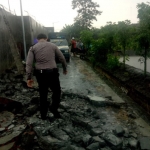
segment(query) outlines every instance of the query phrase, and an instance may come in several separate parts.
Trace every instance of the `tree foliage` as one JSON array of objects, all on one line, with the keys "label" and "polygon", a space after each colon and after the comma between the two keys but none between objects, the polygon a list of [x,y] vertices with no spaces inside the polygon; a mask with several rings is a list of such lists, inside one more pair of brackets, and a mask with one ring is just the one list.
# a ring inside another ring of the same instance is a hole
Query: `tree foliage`
[{"label": "tree foliage", "polygon": [[144,48],[144,55],[143,55],[145,60],[144,63],[144,74],[146,77],[147,56],[149,55],[147,55],[149,51],[150,43],[150,3],[144,4],[146,3],[139,3],[141,4],[137,4],[138,14],[138,16],[137,16],[139,19],[139,34],[137,38],[138,38],[138,42],[140,47],[143,51]]},{"label": "tree foliage", "polygon": [[92,21],[96,20],[97,22],[96,16],[101,14],[102,12],[96,9],[100,6],[96,3],[92,2],[92,0],[72,0],[72,7],[73,9],[77,9],[77,14],[78,12],[77,18],[76,16],[75,21],[78,25],[83,27],[87,29],[87,28],[91,28],[92,26]]},{"label": "tree foliage", "polygon": [[114,52],[115,44],[116,46],[115,41],[116,28],[116,24],[111,22],[107,22],[107,25],[101,28],[101,30],[99,34],[99,38],[104,38],[107,44],[107,48],[109,53],[110,53]]},{"label": "tree foliage", "polygon": [[67,34],[68,36],[69,41],[72,37],[74,37],[77,39],[80,38],[80,32],[84,30],[83,29],[82,27],[77,25],[78,24],[74,24],[72,25],[65,25],[61,31],[59,32],[63,32]]},{"label": "tree foliage", "polygon": [[106,42],[105,38],[99,38],[99,39],[92,41],[92,46],[90,50],[90,54],[93,65],[93,66],[97,64],[98,65],[99,63],[103,64],[101,63],[106,63],[108,50],[107,46],[107,42]]},{"label": "tree foliage", "polygon": [[129,20],[124,20],[126,21],[122,21],[118,22],[117,29],[116,37],[117,39],[118,44],[120,44],[120,45],[123,50],[123,63],[125,69],[126,54],[126,49],[128,46],[130,41],[131,33],[131,29],[130,31],[131,27],[130,22]]},{"label": "tree foliage", "polygon": [[64,30],[70,34],[70,35],[81,39],[84,45],[88,50],[89,55],[92,62],[93,63],[103,63],[109,64],[109,67],[113,68],[119,64],[118,58],[114,56],[113,55],[116,49],[117,50],[122,50],[123,54],[123,59],[124,69],[125,67],[125,61],[127,60],[126,51],[127,50],[137,50],[140,55],[144,56],[145,60],[144,63],[144,73],[146,76],[146,62],[148,55],[150,51],[150,2],[137,4],[139,23],[135,24],[131,24],[129,20],[121,21],[120,20],[117,24],[115,23],[109,22],[104,26],[100,28],[93,28],[92,25],[92,20],[96,20],[96,16],[101,14],[102,13],[96,9],[100,6],[96,3],[92,2],[92,0],[72,0],[72,5],[73,9],[77,9],[78,15],[75,19],[75,23],[72,25],[65,26],[63,30]]},{"label": "tree foliage", "polygon": [[74,37],[74,34],[73,25],[65,25],[65,27],[63,27],[63,29],[59,32],[62,32],[67,33],[67,34],[70,40],[73,35]]},{"label": "tree foliage", "polygon": [[93,33],[89,30],[84,30],[80,32],[80,38],[82,42],[83,42],[86,49],[89,49],[93,39]]},{"label": "tree foliage", "polygon": [[138,14],[138,16],[137,16],[139,19],[139,43],[141,48],[143,48],[148,49],[150,45],[150,3],[144,4],[146,3],[140,3],[142,4],[137,4]]}]

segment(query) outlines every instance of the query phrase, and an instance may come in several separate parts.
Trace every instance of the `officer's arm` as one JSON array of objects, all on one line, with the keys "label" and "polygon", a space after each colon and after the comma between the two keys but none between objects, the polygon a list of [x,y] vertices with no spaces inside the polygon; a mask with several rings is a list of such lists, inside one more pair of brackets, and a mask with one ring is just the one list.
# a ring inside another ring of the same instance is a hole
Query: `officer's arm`
[{"label": "officer's arm", "polygon": [[30,80],[32,76],[32,72],[33,62],[34,58],[33,51],[32,52],[30,47],[30,50],[29,50],[26,62],[26,70],[27,80]]}]

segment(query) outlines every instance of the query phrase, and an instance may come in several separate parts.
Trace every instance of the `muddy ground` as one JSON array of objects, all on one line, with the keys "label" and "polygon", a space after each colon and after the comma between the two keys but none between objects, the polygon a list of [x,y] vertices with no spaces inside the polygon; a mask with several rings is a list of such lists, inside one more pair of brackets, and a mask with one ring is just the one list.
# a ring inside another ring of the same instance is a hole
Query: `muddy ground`
[{"label": "muddy ground", "polygon": [[[0,81],[0,122],[0,149],[5,150],[9,149],[22,150],[112,150],[146,150],[150,149],[150,129],[149,118],[142,108],[132,101],[128,96],[98,73],[93,70],[85,61],[80,59],[77,57],[72,57],[70,63],[68,63],[68,75],[62,75],[62,68],[60,64],[58,64],[60,75],[60,81],[62,89],[62,96],[59,111],[62,117],[61,119],[55,119],[49,111],[47,121],[41,121],[39,113],[39,99],[38,88],[35,81],[35,85],[33,89],[27,88],[24,78],[17,76],[17,72],[14,70],[10,70],[1,76]],[[49,101],[51,101],[51,90],[49,93]]]}]

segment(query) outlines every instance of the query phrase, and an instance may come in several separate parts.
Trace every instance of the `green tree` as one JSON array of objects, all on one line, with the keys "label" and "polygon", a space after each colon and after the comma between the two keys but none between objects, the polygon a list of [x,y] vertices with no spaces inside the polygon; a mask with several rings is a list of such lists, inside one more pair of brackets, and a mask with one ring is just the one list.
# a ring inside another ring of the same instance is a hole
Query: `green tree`
[{"label": "green tree", "polygon": [[92,2],[92,0],[72,0],[72,7],[73,9],[77,9],[78,14],[76,18],[75,17],[75,22],[80,26],[84,27],[85,29],[93,27],[92,26],[92,21],[96,20],[97,21],[96,17],[97,15],[101,15],[102,12],[96,9],[100,6],[96,3]]},{"label": "green tree", "polygon": [[144,54],[143,54],[145,62],[144,60],[144,75],[146,76],[147,60],[147,56],[149,55],[147,55],[149,51],[150,43],[150,3],[144,4],[146,3],[140,3],[142,4],[137,4],[138,14],[138,16],[137,16],[139,19],[139,32],[138,39],[139,45],[142,51],[144,48]]},{"label": "green tree", "polygon": [[65,25],[61,31],[62,32],[66,33],[68,35],[69,41],[72,37],[76,37],[74,38],[78,39],[80,38],[80,33],[83,29],[84,28],[80,26],[76,23],[75,23],[71,25]]},{"label": "green tree", "polygon": [[93,39],[96,40],[99,38],[99,34],[101,29],[93,27],[92,26],[91,31],[93,34]]},{"label": "green tree", "polygon": [[96,40],[93,40],[92,42],[92,46],[89,52],[90,60],[92,62],[93,66],[103,64],[103,65],[105,64],[107,60],[107,56],[108,50],[106,40],[104,38],[100,38]]},{"label": "green tree", "polygon": [[80,32],[80,38],[83,43],[85,48],[89,50],[93,39],[93,32],[92,32],[89,30],[84,30]]},{"label": "green tree", "polygon": [[74,37],[74,34],[73,25],[65,25],[65,27],[63,27],[63,28],[60,32],[66,33],[68,36],[67,40],[70,40],[73,35]]},{"label": "green tree", "polygon": [[130,40],[131,30],[130,21],[128,20],[124,20],[126,21],[122,21],[118,22],[117,29],[116,37],[118,42],[118,43],[123,50],[123,66],[125,69],[126,54],[126,48],[128,47]]},{"label": "green tree", "polygon": [[99,34],[99,38],[104,38],[106,43],[107,43],[107,48],[109,53],[113,53],[114,51],[115,45],[116,45],[115,41],[116,29],[116,24],[111,22],[107,22],[107,25],[101,28],[101,30]]}]

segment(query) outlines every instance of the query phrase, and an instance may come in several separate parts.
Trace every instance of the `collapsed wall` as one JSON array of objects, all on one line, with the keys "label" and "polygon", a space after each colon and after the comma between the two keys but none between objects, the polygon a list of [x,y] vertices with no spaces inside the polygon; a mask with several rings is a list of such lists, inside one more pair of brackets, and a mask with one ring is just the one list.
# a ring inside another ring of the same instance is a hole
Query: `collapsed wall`
[{"label": "collapsed wall", "polygon": [[[16,65],[14,61],[14,59],[11,52],[11,48],[8,42],[10,38],[9,37],[11,33],[14,39],[13,44],[16,44],[17,48],[17,49],[22,60],[24,60],[24,51],[23,38],[22,25],[21,16],[17,16],[7,11],[1,5],[0,10],[0,74],[5,71],[5,70],[15,66]],[[24,22],[25,37],[26,45],[26,53],[27,53],[31,45],[33,45],[36,38],[39,33],[43,33],[47,34],[47,29],[43,26],[37,22],[32,18],[29,16],[23,16]]]},{"label": "collapsed wall", "polygon": [[2,72],[10,66],[13,62],[13,58],[11,52],[11,50],[8,44],[9,31],[8,33],[6,26],[6,25],[3,19],[3,14],[4,12],[7,16],[7,20],[8,19],[11,25],[12,28],[13,26],[15,31],[16,29],[15,23],[17,25],[16,17],[10,13],[9,13],[3,9],[1,7],[0,9],[0,73]]}]

